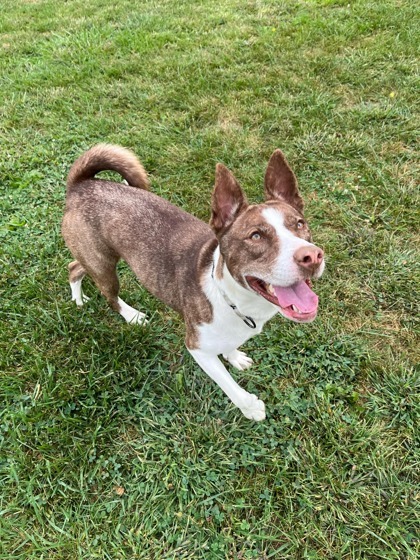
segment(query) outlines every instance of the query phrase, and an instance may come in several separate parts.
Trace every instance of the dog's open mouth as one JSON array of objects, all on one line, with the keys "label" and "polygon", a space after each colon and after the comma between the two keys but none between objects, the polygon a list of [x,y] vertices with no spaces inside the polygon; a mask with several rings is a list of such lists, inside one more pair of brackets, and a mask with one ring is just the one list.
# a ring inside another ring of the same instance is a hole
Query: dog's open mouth
[{"label": "dog's open mouth", "polygon": [[312,290],[310,284],[310,280],[304,280],[288,287],[275,286],[255,277],[250,276],[246,276],[247,283],[254,291],[281,309],[278,310],[286,317],[298,322],[307,322],[313,320],[317,314],[318,302],[318,297]]}]

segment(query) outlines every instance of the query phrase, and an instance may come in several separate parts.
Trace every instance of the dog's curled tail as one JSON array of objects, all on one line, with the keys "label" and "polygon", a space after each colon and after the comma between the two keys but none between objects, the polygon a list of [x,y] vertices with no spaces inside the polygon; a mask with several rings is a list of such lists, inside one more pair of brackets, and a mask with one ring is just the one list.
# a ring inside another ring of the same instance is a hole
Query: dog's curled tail
[{"label": "dog's curled tail", "polygon": [[129,150],[119,146],[108,144],[98,144],[87,151],[79,157],[71,167],[67,180],[67,189],[69,190],[75,185],[85,180],[93,179],[96,173],[103,171],[116,171],[124,178],[129,185],[135,187],[147,190],[149,189],[149,181],[145,170],[135,155]]}]

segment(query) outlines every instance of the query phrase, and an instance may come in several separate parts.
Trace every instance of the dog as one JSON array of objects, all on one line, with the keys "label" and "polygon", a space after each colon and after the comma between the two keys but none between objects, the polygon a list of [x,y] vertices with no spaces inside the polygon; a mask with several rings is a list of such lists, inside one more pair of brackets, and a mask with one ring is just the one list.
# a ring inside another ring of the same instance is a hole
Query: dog
[{"label": "dog", "polygon": [[[265,418],[264,402],[240,387],[230,375],[220,359],[220,354],[239,371],[249,368],[253,362],[239,347],[250,338],[260,332],[267,321],[279,313],[288,319],[300,323],[312,322],[317,315],[318,298],[311,288],[311,279],[321,277],[325,266],[324,251],[311,242],[311,233],[303,215],[303,202],[298,190],[297,180],[281,150],[275,150],[268,163],[264,181],[265,203],[250,204],[232,172],[222,164],[217,164],[209,225],[151,192],[146,172],[134,154],[125,148],[100,143],[84,153],[72,166],[67,179],[66,205],[62,225],[63,237],[75,260],[69,264],[69,279],[73,301],[80,307],[86,299],[82,291],[82,278],[88,274],[111,305],[129,323],[146,324],[145,314],[131,307],[119,297],[119,282],[115,267],[120,258],[126,261],[146,289],[183,316],[186,327],[186,347],[194,359],[209,377],[215,381],[246,418],[259,422]],[[98,173],[106,170],[118,172],[125,180],[125,184],[94,177]]]}]

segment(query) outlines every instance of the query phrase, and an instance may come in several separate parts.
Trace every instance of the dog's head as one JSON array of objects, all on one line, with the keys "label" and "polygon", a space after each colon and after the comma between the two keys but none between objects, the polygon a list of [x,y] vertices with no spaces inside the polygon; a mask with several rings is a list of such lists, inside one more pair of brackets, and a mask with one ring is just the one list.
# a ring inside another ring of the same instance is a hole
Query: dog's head
[{"label": "dog's head", "polygon": [[212,215],[210,223],[219,241],[220,252],[231,275],[243,287],[257,294],[277,306],[279,312],[287,318],[297,322],[310,322],[317,316],[318,298],[311,288],[310,280],[321,276],[325,266],[323,251],[311,242],[311,233],[303,215],[303,202],[298,190],[296,178],[281,151],[277,149],[270,158],[265,176],[265,203],[257,205],[249,205],[241,188],[232,173],[222,164],[217,164],[215,186],[212,199]]}]

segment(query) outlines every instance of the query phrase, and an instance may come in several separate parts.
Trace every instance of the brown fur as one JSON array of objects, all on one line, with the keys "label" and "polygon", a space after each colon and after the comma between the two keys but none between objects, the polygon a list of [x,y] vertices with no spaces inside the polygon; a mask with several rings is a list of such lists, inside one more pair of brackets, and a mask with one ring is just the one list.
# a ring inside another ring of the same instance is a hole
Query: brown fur
[{"label": "brown fur", "polygon": [[[130,152],[118,147],[100,145],[87,152],[76,161],[69,174],[66,207],[62,225],[62,233],[68,247],[77,261],[70,264],[70,281],[78,280],[86,273],[90,276],[115,310],[119,310],[118,297],[119,283],[116,271],[116,264],[120,258],[127,262],[143,285],[153,294],[183,315],[187,325],[187,338],[192,345],[195,338],[195,325],[212,320],[212,309],[200,286],[200,274],[204,266],[209,263],[217,242],[212,231],[208,225],[165,200],[143,189],[147,182],[141,165]],[[89,173],[112,169],[120,172],[129,183],[140,187],[135,189],[130,186],[90,177]]]},{"label": "brown fur", "polygon": [[[259,272],[270,268],[280,250],[278,238],[274,230],[262,217],[262,210],[268,206],[277,207],[285,217],[285,226],[297,236],[309,241],[311,237],[306,221],[303,230],[296,230],[296,221],[303,218],[303,201],[299,193],[296,178],[281,150],[277,149],[273,153],[269,160],[265,176],[265,204],[255,205],[248,205],[247,199],[233,174],[223,164],[217,164],[215,186],[212,197],[212,213],[210,224],[214,230],[219,241],[222,258],[219,262],[217,273],[220,277],[224,262],[236,281],[243,286],[247,287],[241,271],[245,260],[249,260],[255,264]],[[262,234],[260,240],[256,243],[251,238],[252,233],[257,231]]]},{"label": "brown fur", "polygon": [[298,184],[295,176],[281,150],[277,149],[272,155],[268,164],[265,176],[265,190],[267,200],[278,199],[283,200],[293,207],[301,213],[303,212],[304,204],[298,190]]},{"label": "brown fur", "polygon": [[236,179],[229,169],[219,162],[216,167],[215,187],[212,196],[212,212],[210,224],[219,238],[232,224],[236,218],[248,205],[247,200],[243,192]]},{"label": "brown fur", "polygon": [[[147,190],[148,182],[144,169],[132,153],[120,147],[101,144],[86,152],[75,162],[68,176],[66,208],[62,224],[63,236],[75,259],[69,266],[72,299],[79,305],[84,305],[80,281],[88,273],[114,308],[129,322],[140,323],[144,321],[144,314],[132,308],[118,297],[119,287],[116,265],[120,258],[126,261],[142,284],[153,294],[183,315],[186,325],[186,345],[196,362],[220,387],[247,418],[259,421],[265,418],[265,407],[262,401],[239,386],[229,374],[218,357],[221,353],[235,367],[241,370],[248,368],[253,361],[237,349],[250,337],[260,332],[265,322],[278,312],[295,322],[308,322],[315,318],[317,311],[317,297],[300,296],[291,288],[296,284],[301,292],[304,279],[323,274],[323,251],[309,242],[310,233],[302,214],[303,203],[298,191],[296,179],[281,151],[277,149],[271,156],[265,176],[266,203],[249,206],[245,195],[232,173],[222,164],[217,165],[210,226]],[[94,178],[97,172],[110,169],[120,173],[130,185]],[[291,305],[286,300],[291,292],[296,296]],[[302,311],[293,302],[305,304]]]},{"label": "brown fur", "polygon": [[[187,347],[193,349],[198,347],[197,325],[212,322],[213,312],[211,305],[203,291],[202,274],[210,265],[215,248],[219,243],[221,256],[216,272],[216,276],[221,277],[224,262],[236,281],[246,288],[246,283],[242,274],[244,263],[249,263],[251,275],[253,265],[257,276],[272,266],[280,250],[280,242],[273,227],[262,218],[261,210],[272,205],[278,207],[285,217],[285,225],[296,235],[309,241],[310,233],[306,225],[301,231],[296,229],[297,220],[302,219],[303,202],[298,192],[296,179],[281,151],[276,149],[270,159],[265,177],[266,204],[249,205],[243,192],[232,173],[222,164],[217,164],[215,186],[212,198],[212,215],[209,226],[205,223],[147,190],[149,184],[145,170],[132,152],[117,146],[99,144],[86,152],[73,165],[68,176],[66,208],[62,224],[62,233],[66,243],[76,260],[69,265],[69,277],[71,282],[79,281],[86,273],[90,276],[115,310],[121,310],[118,301],[119,283],[115,267],[119,259],[125,260],[147,290],[183,315],[187,328],[186,339]],[[130,185],[94,178],[95,174],[104,170],[118,171]],[[254,231],[261,233],[261,239],[257,242],[251,238]]]},{"label": "brown fur", "polygon": [[[311,237],[306,221],[303,230],[296,230],[296,221],[303,217],[301,213],[283,201],[277,201],[271,201],[258,205],[250,205],[241,212],[232,225],[220,238],[220,250],[228,269],[235,280],[245,288],[247,286],[242,274],[244,262],[248,261],[249,274],[253,274],[251,266],[255,267],[254,275],[259,276],[264,270],[269,271],[273,265],[281,249],[279,239],[273,227],[262,218],[262,211],[267,207],[277,207],[285,217],[285,226],[297,236],[309,241]],[[261,234],[259,241],[254,241],[251,236],[255,231]]]},{"label": "brown fur", "polygon": [[68,190],[82,181],[93,178],[95,174],[101,171],[108,170],[116,171],[127,181],[130,186],[148,190],[149,186],[149,182],[145,171],[135,155],[130,151],[122,147],[108,144],[98,144],[79,157],[73,165],[69,173],[67,180],[67,186]]}]

